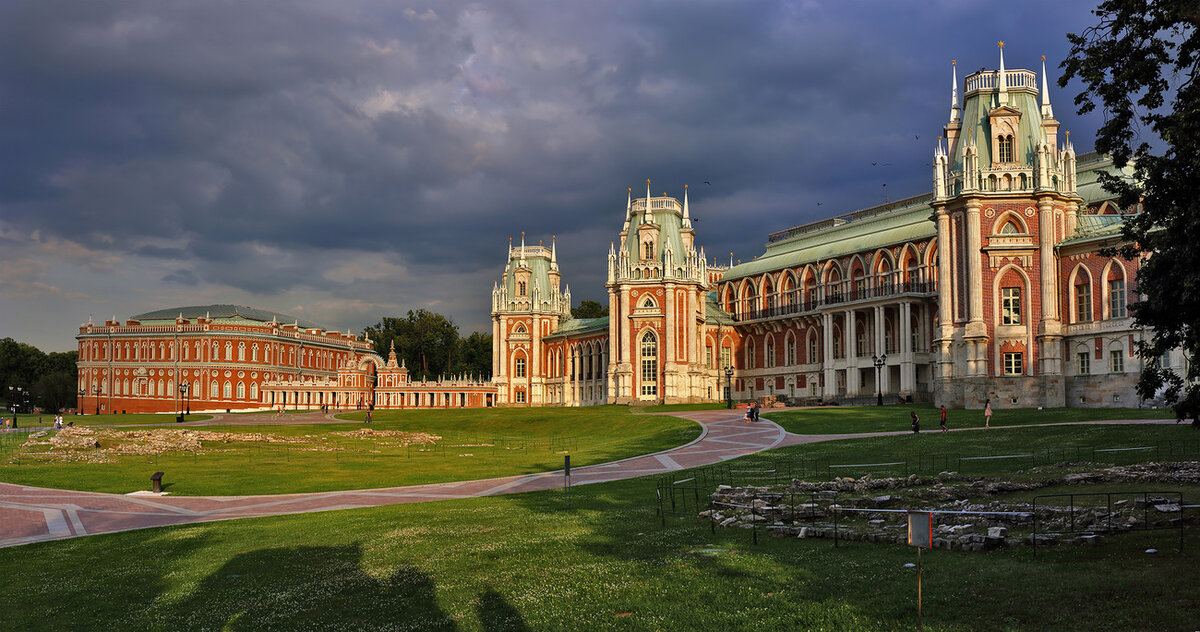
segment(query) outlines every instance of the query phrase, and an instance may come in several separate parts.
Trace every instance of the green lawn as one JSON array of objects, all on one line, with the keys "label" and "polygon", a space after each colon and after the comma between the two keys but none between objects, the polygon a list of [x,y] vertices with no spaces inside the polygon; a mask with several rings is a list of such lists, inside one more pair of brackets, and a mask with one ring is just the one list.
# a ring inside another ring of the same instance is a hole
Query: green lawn
[{"label": "green lawn", "polygon": [[[761,416],[777,423],[790,432],[800,434],[835,434],[906,430],[910,428],[910,412],[917,411],[923,431],[936,430],[939,423],[939,410],[928,404],[892,405],[881,406],[825,407],[783,411],[764,409]],[[1175,419],[1171,409],[1102,408],[1008,409],[994,406],[991,426],[1003,426],[1073,422],[1098,420]],[[984,419],[981,410],[948,409],[948,428],[983,427]]]},{"label": "green lawn", "polygon": [[[916,598],[915,553],[906,547],[856,542],[834,548],[830,541],[764,537],[755,546],[747,530],[720,528],[714,536],[702,520],[669,518],[664,529],[655,513],[653,477],[575,488],[571,509],[564,509],[561,492],[550,492],[212,523],[122,533],[1,549],[0,629],[177,630],[384,630],[913,630],[916,623]],[[1200,535],[1192,529],[1181,555],[1173,552],[1175,534],[1149,533],[1107,538],[1102,546],[1050,549],[1037,556],[1022,548],[980,553],[937,550],[924,553],[923,600],[925,628],[932,631],[1083,630],[1192,630],[1200,618],[1199,565]],[[994,453],[1073,441],[1113,447],[1196,436],[1189,427],[1078,427],[856,439],[777,449],[767,456],[853,459],[950,447]],[[756,467],[762,456],[730,462],[734,467]],[[1151,556],[1141,552],[1151,545],[1163,552]]]},{"label": "green lawn", "polygon": [[[306,492],[370,488],[477,479],[554,470],[562,466],[564,454],[569,453],[575,466],[600,463],[658,451],[687,443],[699,435],[700,427],[694,422],[674,417],[633,415],[624,406],[569,409],[508,409],[379,411],[372,423],[208,426],[188,429],[199,432],[261,433],[305,440],[305,444],[205,441],[200,453],[178,452],[156,456],[122,456],[110,463],[44,461],[12,445],[0,445],[0,481],[32,485],[120,493],[149,488],[149,475],[164,470],[165,489],[175,495],[231,495]],[[407,448],[334,434],[363,429],[432,433],[443,438],[436,445]],[[319,445],[321,450],[302,449]]]}]

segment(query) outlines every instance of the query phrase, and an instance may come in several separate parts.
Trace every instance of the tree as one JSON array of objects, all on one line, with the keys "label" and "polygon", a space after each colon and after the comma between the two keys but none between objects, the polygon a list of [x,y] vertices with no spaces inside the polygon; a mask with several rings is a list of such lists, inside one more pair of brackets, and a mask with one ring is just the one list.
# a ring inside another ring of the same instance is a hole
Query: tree
[{"label": "tree", "polygon": [[608,307],[594,300],[583,300],[578,306],[571,309],[572,317],[578,319],[596,318],[608,315]]},{"label": "tree", "polygon": [[460,345],[461,355],[461,366],[453,372],[459,373],[465,373],[486,379],[491,377],[492,365],[492,335],[474,331],[470,336],[462,340]]},{"label": "tree", "polygon": [[[1104,187],[1117,195],[1123,208],[1141,207],[1142,211],[1126,218],[1123,229],[1127,243],[1117,251],[1128,258],[1143,256],[1137,276],[1139,300],[1129,306],[1136,323],[1145,328],[1147,336],[1138,346],[1138,353],[1146,362],[1137,387],[1140,397],[1150,398],[1162,391],[1180,417],[1200,411],[1200,279],[1200,199],[1195,189],[1200,180],[1200,49],[1200,4],[1193,0],[1105,0],[1094,12],[1100,23],[1068,37],[1072,48],[1058,85],[1065,87],[1072,78],[1079,78],[1086,88],[1074,99],[1080,113],[1093,112],[1099,100],[1106,118],[1095,143],[1096,151],[1110,155],[1119,169],[1132,163],[1132,178],[1101,174]],[[1155,361],[1174,348],[1181,348],[1189,361],[1183,376],[1163,368]],[[1140,138],[1142,126],[1153,131],[1156,138]]]},{"label": "tree", "polygon": [[[486,336],[486,351],[481,355],[486,364],[478,364],[479,360],[474,355],[469,362],[463,355],[467,352],[459,336],[458,327],[448,318],[441,314],[423,309],[409,311],[405,318],[384,317],[379,323],[364,330],[364,335],[372,339],[377,352],[386,358],[390,348],[394,342],[398,358],[403,359],[415,380],[475,371],[477,375],[490,373],[491,355],[490,335]],[[487,368],[482,370],[472,369],[476,365]],[[473,347],[470,352],[474,354],[480,353]],[[474,333],[472,337],[484,335]]]}]

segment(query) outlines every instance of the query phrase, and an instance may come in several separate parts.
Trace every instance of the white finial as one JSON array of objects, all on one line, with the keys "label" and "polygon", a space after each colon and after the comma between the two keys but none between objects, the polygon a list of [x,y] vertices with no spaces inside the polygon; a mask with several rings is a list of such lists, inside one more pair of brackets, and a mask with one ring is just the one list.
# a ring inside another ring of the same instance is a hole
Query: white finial
[{"label": "white finial", "polygon": [[650,188],[651,180],[647,178],[646,182],[647,186],[647,191],[646,202],[643,217],[643,223],[649,223],[650,219],[650,201],[651,193]]},{"label": "white finial", "polygon": [[628,222],[632,214],[632,208],[631,187],[628,187],[627,194],[626,222]]},{"label": "white finial", "polygon": [[521,237],[520,260],[522,266],[526,265],[525,235],[526,233],[522,230]]},{"label": "white finial", "polygon": [[957,92],[956,60],[952,60],[952,97],[950,118],[950,122],[953,123],[960,121],[960,114],[958,105]]},{"label": "white finial", "polygon": [[551,269],[557,269],[556,250],[556,235],[552,235],[552,242],[551,265]]},{"label": "white finial", "polygon": [[1008,105],[1006,83],[1006,74],[1003,53],[1004,42],[999,40],[998,45],[1000,52],[1000,60],[998,86],[999,88],[999,95],[998,99],[999,105]]},{"label": "white finial", "polygon": [[684,228],[691,228],[691,222],[689,214],[688,195],[688,185],[685,185],[683,208],[683,219],[682,223]]},{"label": "white finial", "polygon": [[1045,57],[1043,54],[1042,59],[1041,114],[1043,119],[1053,119],[1053,112],[1049,97],[1047,82],[1047,76],[1045,64]]}]

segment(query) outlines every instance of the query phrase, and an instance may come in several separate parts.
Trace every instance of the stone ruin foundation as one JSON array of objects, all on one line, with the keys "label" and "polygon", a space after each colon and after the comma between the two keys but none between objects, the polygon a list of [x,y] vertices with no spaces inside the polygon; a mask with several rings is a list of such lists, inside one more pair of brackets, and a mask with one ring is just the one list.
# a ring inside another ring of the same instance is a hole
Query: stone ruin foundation
[{"label": "stone ruin foundation", "polygon": [[[1006,481],[944,472],[934,477],[878,478],[840,478],[823,482],[792,481],[788,486],[720,486],[710,495],[711,507],[698,515],[723,528],[761,529],[779,536],[834,539],[836,514],[836,536],[839,540],[902,544],[907,542],[907,509],[955,512],[934,515],[934,548],[979,551],[1034,544],[1034,503],[978,499],[1052,487],[1106,483],[1139,483],[1150,489],[1165,490],[1174,485],[1200,485],[1200,462],[1116,466],[1025,481]],[[1198,524],[1197,512],[1185,510],[1188,501],[1180,496],[1113,492],[1111,511],[1105,497],[1077,497],[1075,507],[1037,503],[1037,545],[1097,545],[1105,535],[1148,529],[1176,529]],[[1090,505],[1079,501],[1090,498]]]}]

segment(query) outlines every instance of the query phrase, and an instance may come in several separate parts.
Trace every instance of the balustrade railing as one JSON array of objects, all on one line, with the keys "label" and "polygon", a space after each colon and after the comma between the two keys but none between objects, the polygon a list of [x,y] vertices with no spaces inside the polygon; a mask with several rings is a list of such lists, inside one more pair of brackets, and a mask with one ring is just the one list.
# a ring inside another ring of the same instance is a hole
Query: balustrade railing
[{"label": "balustrade railing", "polygon": [[733,315],[734,320],[745,321],[773,318],[813,312],[825,306],[840,304],[911,293],[922,294],[933,293],[936,288],[932,282],[905,282],[901,283],[888,283],[868,288],[839,292],[829,293],[824,296],[805,300],[794,300],[788,303],[772,305],[758,309],[746,310]]}]

